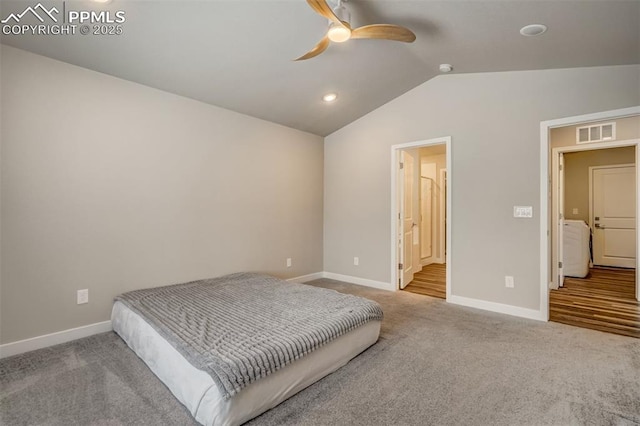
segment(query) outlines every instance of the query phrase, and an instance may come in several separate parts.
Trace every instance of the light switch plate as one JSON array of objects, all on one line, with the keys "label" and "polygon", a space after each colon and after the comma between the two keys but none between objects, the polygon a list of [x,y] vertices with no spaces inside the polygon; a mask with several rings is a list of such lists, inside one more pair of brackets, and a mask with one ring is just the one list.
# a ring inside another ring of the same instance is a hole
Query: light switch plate
[{"label": "light switch plate", "polygon": [[532,206],[514,206],[513,211],[513,217],[518,218],[532,218],[533,216],[533,210]]}]

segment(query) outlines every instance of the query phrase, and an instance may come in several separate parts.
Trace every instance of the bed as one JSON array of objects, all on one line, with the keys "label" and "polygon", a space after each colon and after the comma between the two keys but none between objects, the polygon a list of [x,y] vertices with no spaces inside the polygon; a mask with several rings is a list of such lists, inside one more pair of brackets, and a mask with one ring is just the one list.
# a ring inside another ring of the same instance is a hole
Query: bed
[{"label": "bed", "polygon": [[116,298],[112,312],[112,327],[187,409],[198,422],[205,425],[239,425],[266,411],[345,364],[378,340],[383,310],[373,301],[327,289],[287,282],[262,274],[240,273],[217,278],[124,293]]}]

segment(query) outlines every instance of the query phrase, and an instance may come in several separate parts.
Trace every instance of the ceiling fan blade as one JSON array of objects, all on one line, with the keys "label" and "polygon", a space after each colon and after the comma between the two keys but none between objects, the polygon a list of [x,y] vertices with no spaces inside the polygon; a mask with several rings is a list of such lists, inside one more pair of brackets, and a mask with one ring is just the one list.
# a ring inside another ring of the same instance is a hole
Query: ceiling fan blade
[{"label": "ceiling fan blade", "polygon": [[416,36],[412,31],[404,27],[395,25],[385,24],[375,24],[360,27],[353,30],[352,29],[351,38],[358,39],[382,39],[405,42],[410,43],[416,40]]},{"label": "ceiling fan blade", "polygon": [[315,12],[337,24],[344,24],[340,20],[335,14],[331,8],[326,2],[326,0],[307,0],[307,2]]},{"label": "ceiling fan blade", "polygon": [[312,58],[319,55],[320,54],[326,50],[330,43],[329,37],[325,36],[320,41],[314,48],[304,55],[294,60],[297,61],[304,60]]}]

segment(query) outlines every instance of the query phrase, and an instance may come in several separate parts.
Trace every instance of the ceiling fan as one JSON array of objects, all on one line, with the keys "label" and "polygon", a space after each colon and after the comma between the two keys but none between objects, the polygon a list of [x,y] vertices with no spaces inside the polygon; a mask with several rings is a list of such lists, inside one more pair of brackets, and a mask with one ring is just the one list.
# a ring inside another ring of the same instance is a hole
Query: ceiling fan
[{"label": "ceiling fan", "polygon": [[314,48],[307,53],[294,60],[296,61],[309,59],[319,55],[326,50],[331,41],[336,42],[342,42],[352,39],[383,39],[410,43],[416,40],[416,36],[412,31],[404,27],[390,24],[380,24],[368,25],[352,29],[350,25],[350,13],[344,6],[341,0],[337,0],[337,5],[334,10],[328,5],[326,0],[307,0],[307,2],[316,13],[326,18],[330,21],[327,33]]}]

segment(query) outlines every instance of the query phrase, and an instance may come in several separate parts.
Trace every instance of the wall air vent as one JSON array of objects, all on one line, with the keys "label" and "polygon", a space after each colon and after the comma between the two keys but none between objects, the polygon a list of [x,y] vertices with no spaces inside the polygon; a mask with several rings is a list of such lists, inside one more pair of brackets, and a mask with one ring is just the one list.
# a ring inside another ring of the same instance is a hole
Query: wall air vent
[{"label": "wall air vent", "polygon": [[606,123],[595,125],[579,127],[576,129],[577,144],[591,143],[615,140],[616,136],[616,122]]}]

